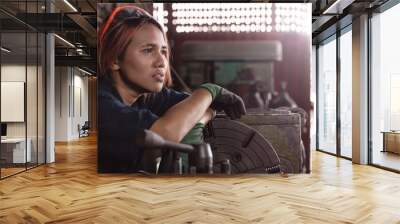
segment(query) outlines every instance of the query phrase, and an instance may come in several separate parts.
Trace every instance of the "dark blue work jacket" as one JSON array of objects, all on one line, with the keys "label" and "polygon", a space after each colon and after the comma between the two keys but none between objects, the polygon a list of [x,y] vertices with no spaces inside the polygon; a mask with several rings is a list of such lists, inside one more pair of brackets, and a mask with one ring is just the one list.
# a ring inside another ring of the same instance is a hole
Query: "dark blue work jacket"
[{"label": "dark blue work jacket", "polygon": [[140,97],[136,102],[129,106],[125,105],[122,100],[117,91],[107,79],[99,79],[98,90],[98,172],[102,173],[115,172],[137,172],[141,167],[143,153],[142,149],[134,144],[134,138],[137,132],[144,129],[149,129],[156,120],[160,117],[171,107],[186,98],[189,94],[178,92],[168,88],[163,88],[161,92],[157,93],[152,93],[144,97]]}]

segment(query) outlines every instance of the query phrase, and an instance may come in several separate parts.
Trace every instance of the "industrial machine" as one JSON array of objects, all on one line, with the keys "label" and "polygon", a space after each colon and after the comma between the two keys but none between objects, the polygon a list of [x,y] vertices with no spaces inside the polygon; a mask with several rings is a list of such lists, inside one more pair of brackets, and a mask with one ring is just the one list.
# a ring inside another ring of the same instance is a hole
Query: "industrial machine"
[{"label": "industrial machine", "polygon": [[[147,151],[156,150],[161,150],[161,156],[154,159],[151,170],[156,174],[194,175],[197,174],[224,174],[263,173],[275,173],[280,172],[280,161],[277,154],[271,144],[256,130],[240,122],[227,119],[222,117],[218,117],[210,123],[206,129],[205,143],[198,145],[190,145],[170,142],[153,132],[145,130],[137,136],[136,143]],[[181,153],[187,153],[189,159],[186,174],[183,168]]]}]

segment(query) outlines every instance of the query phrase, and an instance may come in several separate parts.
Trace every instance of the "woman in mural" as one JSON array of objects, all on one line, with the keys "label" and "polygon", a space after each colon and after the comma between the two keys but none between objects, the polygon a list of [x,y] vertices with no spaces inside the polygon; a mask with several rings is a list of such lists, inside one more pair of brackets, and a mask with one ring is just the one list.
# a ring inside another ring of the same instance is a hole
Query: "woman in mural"
[{"label": "woman in mural", "polygon": [[213,117],[214,111],[223,111],[234,120],[245,113],[245,109],[242,99],[233,93],[214,84],[208,83],[203,84],[190,94],[175,91],[169,88],[171,81],[169,60],[170,52],[167,39],[162,27],[155,19],[144,10],[132,5],[126,5],[115,8],[100,27],[98,40],[99,84],[99,109],[98,172],[135,172],[147,168],[143,162],[143,149],[134,144],[135,134],[144,129],[148,129],[171,141],[192,144],[200,143],[204,125]]}]

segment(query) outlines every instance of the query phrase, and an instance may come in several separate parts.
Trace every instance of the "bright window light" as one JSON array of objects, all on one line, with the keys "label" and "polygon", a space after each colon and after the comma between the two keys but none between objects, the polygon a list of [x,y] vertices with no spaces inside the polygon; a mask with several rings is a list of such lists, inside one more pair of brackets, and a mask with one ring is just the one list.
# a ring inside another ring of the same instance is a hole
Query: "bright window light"
[{"label": "bright window light", "polygon": [[307,14],[311,14],[311,4],[297,3],[286,4],[278,3],[254,3],[242,4],[234,3],[230,4],[222,3],[172,3],[172,24],[178,33],[189,32],[273,32],[287,32],[310,33],[311,29],[311,17]]}]

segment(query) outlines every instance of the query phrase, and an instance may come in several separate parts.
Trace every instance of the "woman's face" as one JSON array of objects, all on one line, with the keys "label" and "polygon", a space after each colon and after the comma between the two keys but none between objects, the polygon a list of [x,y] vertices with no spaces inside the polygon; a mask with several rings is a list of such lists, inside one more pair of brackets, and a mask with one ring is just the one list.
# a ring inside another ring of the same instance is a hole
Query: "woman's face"
[{"label": "woman's face", "polygon": [[162,89],[168,68],[167,47],[166,41],[162,32],[153,24],[145,24],[134,33],[122,59],[120,59],[114,64],[113,69],[118,70],[122,80],[127,86],[136,91],[140,92],[158,92]]}]

